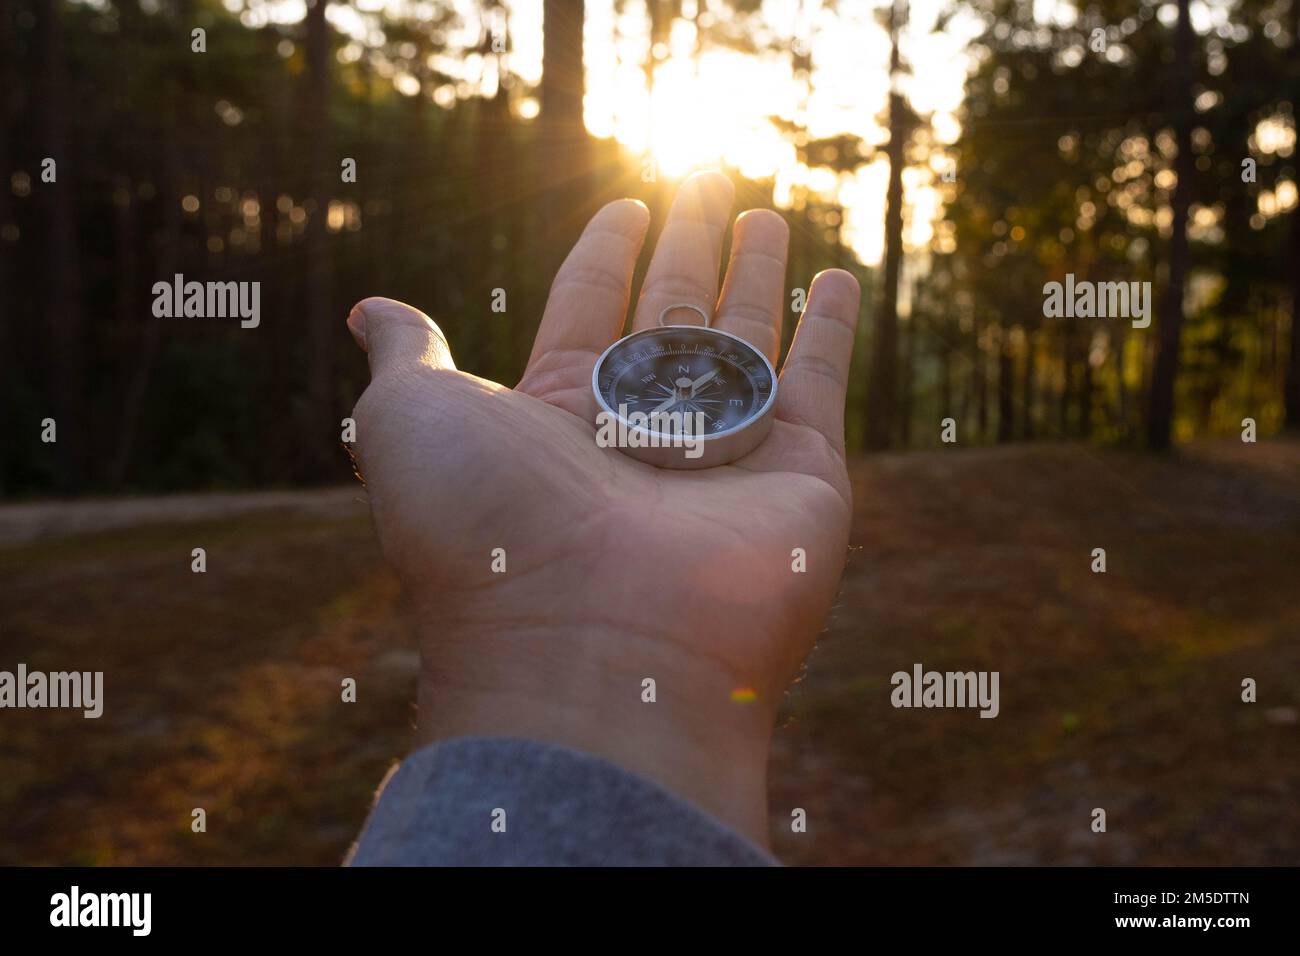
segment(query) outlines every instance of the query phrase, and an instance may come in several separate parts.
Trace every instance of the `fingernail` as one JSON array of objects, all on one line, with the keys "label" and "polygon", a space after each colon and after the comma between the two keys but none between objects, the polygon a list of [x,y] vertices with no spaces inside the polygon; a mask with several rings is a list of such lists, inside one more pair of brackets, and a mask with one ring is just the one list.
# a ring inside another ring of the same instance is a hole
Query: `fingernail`
[{"label": "fingernail", "polygon": [[365,316],[359,307],[354,307],[347,318],[346,323],[357,342],[360,347],[365,348]]}]

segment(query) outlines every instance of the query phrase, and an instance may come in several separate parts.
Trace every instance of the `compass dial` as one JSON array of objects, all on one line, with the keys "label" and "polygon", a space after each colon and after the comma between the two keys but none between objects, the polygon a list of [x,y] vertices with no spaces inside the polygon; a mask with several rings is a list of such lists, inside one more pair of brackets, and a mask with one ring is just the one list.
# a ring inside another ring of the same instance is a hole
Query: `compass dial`
[{"label": "compass dial", "polygon": [[[768,429],[776,386],[774,370],[766,358],[741,338],[705,326],[664,326],[638,332],[619,340],[602,355],[593,372],[593,387],[600,410],[625,420],[625,416],[665,414],[691,415],[707,448],[703,461],[681,463],[673,456],[644,454],[636,456],[665,467],[700,467],[732,460],[756,446]],[[755,426],[753,434],[741,436]]]}]

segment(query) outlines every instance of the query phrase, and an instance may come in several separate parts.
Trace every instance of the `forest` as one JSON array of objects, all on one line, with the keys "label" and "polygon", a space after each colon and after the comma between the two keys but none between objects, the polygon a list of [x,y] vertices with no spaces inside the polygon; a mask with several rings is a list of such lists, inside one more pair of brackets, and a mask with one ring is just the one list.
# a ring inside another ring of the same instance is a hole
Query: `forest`
[{"label": "forest", "polygon": [[[523,367],[554,270],[591,212],[613,197],[639,197],[660,222],[675,184],[700,156],[681,150],[717,138],[717,162],[737,183],[737,207],[774,206],[792,226],[788,286],[795,311],[813,273],[833,265],[855,271],[865,288],[847,420],[851,450],[938,448],[948,418],[961,445],[1070,440],[1162,451],[1198,437],[1300,428],[1300,213],[1297,208],[1294,105],[1300,88],[1300,1],[1050,2],[1011,0],[534,0],[267,3],[262,0],[9,0],[0,15],[0,392],[9,424],[0,437],[0,493],[7,497],[340,483],[352,473],[339,431],[367,378],[342,321],[353,301],[376,294],[409,301],[439,321],[463,370],[512,385]],[[153,288],[180,275],[197,282],[259,284],[259,324],[156,315]],[[1071,281],[1147,292],[1148,323],[1046,308],[1047,286]],[[697,96],[688,78],[753,69],[764,84],[750,97]],[[762,122],[742,139],[732,113]],[[650,105],[620,114],[619,97]]]},{"label": "forest", "polygon": [[[525,366],[556,269],[593,212],[620,196],[643,201],[652,219],[634,290],[680,183],[695,170],[720,169],[736,187],[734,209],[774,208],[790,227],[782,346],[787,350],[815,273],[847,268],[863,287],[845,411],[851,518],[844,571],[815,647],[779,701],[767,779],[772,851],[792,865],[1293,865],[1299,854],[1300,605],[1293,596],[1300,549],[1300,242],[1295,107],[1300,98],[1300,0],[4,0],[0,21],[0,663],[11,672],[104,675],[102,719],[71,708],[6,710],[0,744],[0,865],[337,865],[430,699],[413,691],[426,671],[410,587],[387,563],[369,493],[353,473],[351,416],[371,373],[344,320],[363,297],[403,299],[437,321],[461,370],[513,387]],[[545,459],[515,441],[473,474],[440,452],[410,469],[414,499],[429,505],[449,475],[475,490],[430,513],[439,548],[465,537],[444,518],[490,514],[515,571],[530,565],[513,524],[544,507],[480,488],[482,474],[543,494]],[[714,552],[673,544],[708,605],[710,582],[764,596],[722,541]],[[624,572],[638,609],[663,618],[658,576]],[[743,508],[753,527],[796,508],[777,491]],[[597,559],[540,563],[590,590]],[[747,675],[727,706],[767,705]],[[818,568],[801,540],[795,573]],[[600,697],[576,675],[572,700]]]}]

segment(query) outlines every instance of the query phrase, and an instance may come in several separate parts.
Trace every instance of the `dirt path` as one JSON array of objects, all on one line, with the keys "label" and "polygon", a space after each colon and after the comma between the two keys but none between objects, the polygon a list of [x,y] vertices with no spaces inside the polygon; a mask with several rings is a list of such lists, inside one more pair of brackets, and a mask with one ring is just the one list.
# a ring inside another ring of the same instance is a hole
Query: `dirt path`
[{"label": "dirt path", "polygon": [[303,515],[329,516],[366,511],[365,490],[358,484],[339,488],[254,492],[187,494],[145,497],[85,499],[0,505],[0,547],[13,547],[35,541],[159,524],[177,524],[277,511]]},{"label": "dirt path", "polygon": [[[1300,442],[1209,443],[1165,459],[1067,444],[885,455],[851,462],[856,501],[850,561],[825,632],[784,703],[769,776],[773,847],[786,862],[820,864],[1281,864],[1300,858],[1300,603],[1295,596],[1300,554]],[[319,490],[0,506],[0,664],[104,670],[110,705],[100,720],[30,710],[5,712],[0,740],[0,864],[336,864],[362,821],[376,783],[408,747],[416,655],[396,583],[381,559],[360,487]],[[926,669],[1000,672],[1000,714],[986,721],[970,710],[900,710],[890,706],[891,674],[920,662]],[[193,807],[204,807],[218,839],[196,837],[188,826]],[[346,675],[362,689],[355,704],[340,705],[339,682]],[[191,574],[190,548],[207,548],[208,572]],[[1241,702],[1242,678],[1258,680],[1258,704]],[[1096,547],[1107,549],[1106,574],[1089,570]],[[1090,830],[1095,807],[1108,811],[1107,833]],[[807,832],[790,829],[795,808],[806,811]]]}]

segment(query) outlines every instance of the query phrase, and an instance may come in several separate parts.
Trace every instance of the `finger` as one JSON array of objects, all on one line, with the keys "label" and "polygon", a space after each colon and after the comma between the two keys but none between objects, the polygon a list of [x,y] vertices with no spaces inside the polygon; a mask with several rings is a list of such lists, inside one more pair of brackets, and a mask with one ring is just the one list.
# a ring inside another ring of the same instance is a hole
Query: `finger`
[{"label": "finger", "polygon": [[776,415],[781,420],[814,428],[843,456],[844,450],[843,414],[860,300],[860,289],[856,278],[846,271],[836,269],[821,272],[813,279],[806,307],[780,375]]},{"label": "finger", "polygon": [[383,297],[370,297],[356,304],[347,318],[347,325],[358,345],[367,353],[372,379],[397,371],[423,366],[456,369],[444,334],[429,317],[409,305]]},{"label": "finger", "polygon": [[[734,196],[734,187],[726,177],[716,171],[693,174],[679,189],[658,242],[644,281],[633,324],[634,331],[656,326],[663,310],[669,306],[687,304],[699,307],[705,314],[712,317],[717,298],[718,276],[723,238]],[[687,309],[665,317],[667,324],[702,324],[699,316]]]},{"label": "finger", "polygon": [[780,347],[789,231],[783,217],[770,210],[748,210],[737,219],[734,227],[732,249],[715,321],[715,327],[745,339],[775,364]]},{"label": "finger", "polygon": [[553,284],[528,364],[528,371],[532,371],[543,355],[556,351],[582,350],[600,354],[617,335],[626,316],[635,265],[649,224],[649,213],[645,206],[636,200],[624,199],[605,205],[592,219],[559,270]]}]

